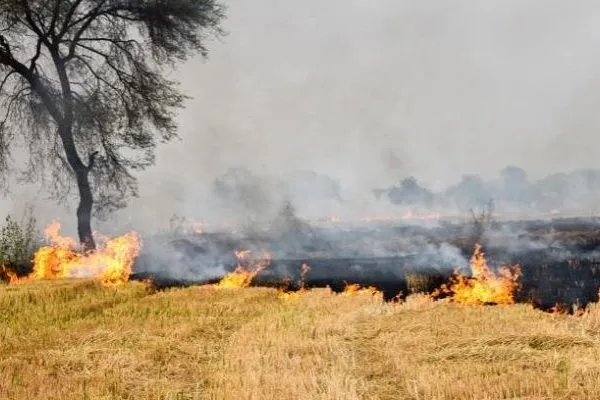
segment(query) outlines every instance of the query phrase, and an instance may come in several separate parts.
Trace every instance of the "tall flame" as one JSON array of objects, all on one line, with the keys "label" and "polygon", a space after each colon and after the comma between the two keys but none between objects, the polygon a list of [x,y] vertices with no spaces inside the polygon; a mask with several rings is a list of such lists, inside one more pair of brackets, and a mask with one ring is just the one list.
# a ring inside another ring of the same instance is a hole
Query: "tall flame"
[{"label": "tall flame", "polygon": [[501,267],[497,276],[488,266],[484,253],[479,244],[476,244],[470,263],[472,274],[473,276],[469,277],[457,274],[453,277],[448,285],[443,285],[441,289],[437,294],[443,293],[450,294],[453,301],[464,304],[511,304],[515,303],[514,294],[520,286],[519,280],[521,275],[520,268],[518,265],[511,269],[507,267]]},{"label": "tall flame", "polygon": [[60,236],[60,226],[59,222],[54,222],[44,231],[51,244],[40,248],[36,251],[33,261],[33,272],[25,280],[53,279],[71,277],[97,277],[105,286],[112,286],[127,282],[129,278],[134,260],[138,256],[140,247],[140,237],[134,233],[130,233],[108,240],[96,249],[85,254],[77,250],[78,246],[74,239]]}]

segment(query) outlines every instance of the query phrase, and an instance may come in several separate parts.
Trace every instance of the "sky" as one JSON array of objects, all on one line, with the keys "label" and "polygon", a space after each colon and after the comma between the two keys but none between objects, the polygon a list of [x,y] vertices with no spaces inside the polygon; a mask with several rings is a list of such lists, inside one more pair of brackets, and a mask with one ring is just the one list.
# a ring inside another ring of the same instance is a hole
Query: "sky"
[{"label": "sky", "polygon": [[[194,58],[174,73],[186,93],[192,97],[178,116],[181,140],[158,148],[156,165],[140,175],[140,196],[119,218],[138,221],[154,218],[161,221],[174,213],[210,212],[203,195],[213,179],[233,166],[247,167],[257,173],[274,174],[310,169],[336,178],[346,188],[359,194],[392,184],[411,174],[432,189],[440,189],[458,181],[463,173],[477,173],[492,179],[505,165],[517,165],[527,170],[532,179],[551,173],[585,167],[600,168],[598,153],[600,137],[600,2],[552,0],[410,0],[305,0],[301,2],[227,0],[226,35],[221,40],[208,42],[209,59]],[[8,210],[20,206],[26,197],[47,217],[73,214],[43,200],[37,192],[15,193],[4,201]]]}]

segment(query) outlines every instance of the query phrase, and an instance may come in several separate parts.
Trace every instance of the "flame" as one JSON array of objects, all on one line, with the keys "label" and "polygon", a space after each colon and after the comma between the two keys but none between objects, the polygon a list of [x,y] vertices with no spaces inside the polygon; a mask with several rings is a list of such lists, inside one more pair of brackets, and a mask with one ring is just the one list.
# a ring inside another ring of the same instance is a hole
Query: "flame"
[{"label": "flame", "polygon": [[35,252],[33,262],[33,273],[12,283],[21,283],[25,281],[74,277],[96,277],[106,286],[112,286],[128,282],[134,260],[138,256],[141,242],[139,236],[135,233],[129,233],[122,236],[107,240],[104,244],[96,249],[85,254],[78,251],[78,246],[74,239],[60,236],[60,226],[59,222],[54,222],[44,232],[52,245],[42,247]]},{"label": "flame", "polygon": [[344,290],[341,295],[347,296],[364,294],[377,295],[382,293],[374,287],[371,286],[367,287],[363,287],[358,284],[350,284],[346,283]]},{"label": "flame", "polygon": [[285,300],[289,300],[298,298],[302,294],[307,292],[310,290],[305,288],[305,278],[307,274],[311,269],[310,265],[303,263],[301,267],[299,287],[299,290],[295,291],[291,291],[287,290],[290,284],[289,279],[290,278],[286,279],[282,282],[283,286],[278,292],[278,298]]},{"label": "flame", "polygon": [[443,285],[440,291],[433,294],[436,296],[442,293],[451,294],[451,300],[463,304],[470,304],[474,305],[487,304],[514,304],[514,293],[520,287],[519,280],[521,273],[518,265],[511,269],[507,267],[500,267],[498,275],[494,274],[487,265],[485,254],[481,249],[481,245],[477,244],[470,262],[472,276],[468,277],[458,274],[451,278],[449,285]]},{"label": "flame", "polygon": [[239,250],[234,252],[238,262],[236,269],[222,278],[220,282],[215,286],[218,288],[244,288],[249,286],[256,275],[270,265],[271,259],[270,253],[263,253],[263,256],[259,260],[252,259],[252,252],[249,250]]},{"label": "flame", "polygon": [[279,290],[277,295],[279,299],[286,300],[290,300],[297,299],[303,294],[309,292],[309,290],[307,289],[302,288],[297,291],[291,291]]},{"label": "flame", "polygon": [[10,284],[14,284],[19,283],[20,280],[16,273],[9,268],[5,267],[7,266],[2,265],[1,267],[0,265],[0,279],[6,281]]},{"label": "flame", "polygon": [[590,313],[590,308],[579,306],[581,305],[574,304],[570,306],[563,304],[556,303],[553,307],[551,307],[549,311],[553,316],[562,315],[567,315],[571,314],[576,317],[580,317]]}]

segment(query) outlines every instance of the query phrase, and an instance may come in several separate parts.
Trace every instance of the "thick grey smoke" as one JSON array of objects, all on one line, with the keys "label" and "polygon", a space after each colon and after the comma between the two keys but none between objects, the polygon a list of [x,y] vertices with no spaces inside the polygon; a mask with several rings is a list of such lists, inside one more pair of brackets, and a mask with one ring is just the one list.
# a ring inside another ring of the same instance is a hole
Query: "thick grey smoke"
[{"label": "thick grey smoke", "polygon": [[[600,80],[596,73],[600,60],[600,5],[589,0],[570,4],[560,1],[431,1],[415,2],[380,0],[365,2],[338,0],[324,2],[311,0],[296,4],[261,0],[257,2],[229,1],[228,35],[222,44],[215,43],[208,63],[196,60],[183,67],[178,75],[193,99],[181,116],[182,142],[162,147],[157,166],[144,175],[143,204],[158,204],[157,209],[178,211],[185,215],[211,213],[209,185],[231,167],[242,166],[259,175],[289,174],[301,170],[315,171],[340,181],[349,213],[359,213],[372,203],[371,189],[393,185],[410,174],[434,191],[458,182],[463,173],[475,173],[492,180],[506,164],[524,167],[532,181],[553,172],[566,172],[579,167],[600,167],[594,151],[600,139],[597,134]],[[293,201],[308,203],[298,211],[306,214],[327,211],[318,206],[309,209],[311,192]],[[156,183],[178,185],[179,190],[156,189]]]},{"label": "thick grey smoke", "polygon": [[[462,174],[478,174],[491,181],[506,164],[524,167],[533,181],[551,173],[586,167],[600,167],[596,153],[600,140],[597,134],[600,81],[600,4],[593,1],[566,2],[561,0],[401,1],[384,0],[360,1],[345,0],[286,2],[274,0],[230,1],[225,29],[230,33],[222,42],[210,44],[210,61],[194,59],[175,74],[192,99],[180,116],[182,141],[161,147],[156,166],[141,175],[140,198],[107,222],[95,226],[106,234],[131,229],[149,233],[165,227],[174,213],[195,219],[244,221],[251,214],[274,214],[290,199],[300,216],[360,215],[401,212],[394,204],[374,201],[372,190],[397,185],[402,178],[414,175],[423,186],[438,192],[460,181]],[[213,183],[235,167],[246,168],[261,179],[286,180],[288,187],[261,185],[262,197],[254,198],[259,210],[224,201],[214,194]],[[15,190],[5,207],[18,207],[25,200],[35,203],[42,222],[58,216],[65,222],[66,232],[73,234],[73,211],[55,207],[34,189],[26,193]],[[340,200],[320,199],[314,185],[300,186],[293,178],[298,171],[314,172],[340,183]]]}]

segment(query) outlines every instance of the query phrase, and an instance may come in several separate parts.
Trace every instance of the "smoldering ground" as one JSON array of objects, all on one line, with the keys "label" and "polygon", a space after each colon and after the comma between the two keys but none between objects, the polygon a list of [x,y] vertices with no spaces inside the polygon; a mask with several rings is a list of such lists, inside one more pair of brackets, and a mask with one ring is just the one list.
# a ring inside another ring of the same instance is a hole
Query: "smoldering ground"
[{"label": "smoldering ground", "polygon": [[[469,274],[469,258],[475,244],[482,243],[494,266],[521,264],[523,273],[523,287],[517,298],[521,301],[530,301],[547,308],[557,303],[584,303],[596,300],[600,278],[597,274],[600,238],[598,232],[599,220],[587,218],[533,220],[497,221],[491,209],[484,210],[488,219],[479,222],[480,215],[475,210],[467,222],[442,217],[434,219],[420,219],[416,216],[381,221],[364,219],[312,221],[299,217],[290,198],[290,193],[287,189],[273,196],[267,194],[285,187],[266,180],[265,188],[258,177],[244,175],[244,179],[230,181],[229,185],[217,179],[216,189],[233,214],[241,210],[246,219],[233,226],[186,233],[184,228],[171,234],[152,237],[136,266],[136,277],[143,278],[152,275],[158,284],[195,284],[216,281],[236,267],[235,251],[241,249],[251,250],[257,255],[266,250],[271,256],[270,266],[255,278],[255,285],[279,285],[288,278],[296,287],[301,281],[308,286],[329,286],[340,291],[347,282],[377,286],[389,300],[401,292],[408,293],[407,276],[416,273],[427,277],[430,291],[446,280],[457,267],[462,267],[464,273]],[[308,265],[312,268],[306,277],[300,274],[302,265]],[[335,191],[325,194],[339,199]]]}]

